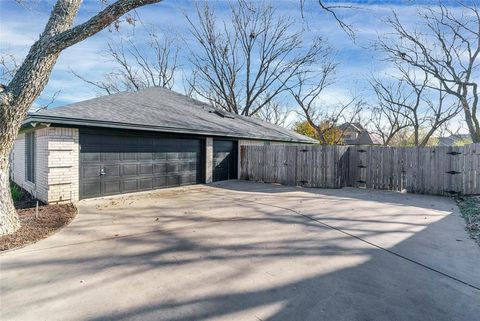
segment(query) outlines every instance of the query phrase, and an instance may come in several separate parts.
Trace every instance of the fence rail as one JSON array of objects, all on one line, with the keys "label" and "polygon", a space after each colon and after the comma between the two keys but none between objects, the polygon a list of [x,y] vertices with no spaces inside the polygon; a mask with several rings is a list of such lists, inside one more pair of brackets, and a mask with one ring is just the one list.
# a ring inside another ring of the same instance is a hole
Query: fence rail
[{"label": "fence rail", "polygon": [[458,194],[465,195],[480,194],[480,144],[472,144],[461,147],[394,147],[372,146],[296,146],[289,145],[255,146],[241,146],[241,179],[297,186],[329,188],[339,188],[347,186],[400,191],[404,190],[415,193],[439,195],[453,195]]}]

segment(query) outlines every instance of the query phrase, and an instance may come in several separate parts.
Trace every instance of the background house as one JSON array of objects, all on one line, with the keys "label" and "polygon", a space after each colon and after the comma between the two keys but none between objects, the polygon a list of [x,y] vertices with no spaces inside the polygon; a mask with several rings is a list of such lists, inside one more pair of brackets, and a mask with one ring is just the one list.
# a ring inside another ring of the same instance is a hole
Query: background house
[{"label": "background house", "polygon": [[11,179],[44,202],[76,201],[80,199],[191,184],[204,183],[238,178],[239,150],[241,145],[260,145],[280,143],[312,144],[318,141],[292,131],[252,117],[247,117],[217,110],[208,105],[164,88],[156,87],[132,93],[122,93],[100,97],[66,106],[30,113],[23,123],[11,154]]},{"label": "background house", "polygon": [[447,137],[439,137],[438,140],[438,145],[441,146],[455,146],[473,143],[470,135],[468,134],[455,134]]},{"label": "background house", "polygon": [[345,123],[336,127],[341,133],[342,137],[343,144],[348,145],[381,145],[382,143],[381,139],[377,135],[370,133],[358,122],[352,123]]}]

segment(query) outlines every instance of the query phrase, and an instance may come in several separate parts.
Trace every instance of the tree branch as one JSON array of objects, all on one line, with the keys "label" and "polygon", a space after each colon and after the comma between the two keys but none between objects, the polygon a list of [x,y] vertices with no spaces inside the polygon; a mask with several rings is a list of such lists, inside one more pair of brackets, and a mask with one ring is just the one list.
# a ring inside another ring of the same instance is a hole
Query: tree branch
[{"label": "tree branch", "polygon": [[45,40],[49,42],[49,52],[52,53],[59,52],[101,31],[127,12],[145,5],[161,2],[163,0],[118,0],[85,22],[68,30],[55,35]]}]

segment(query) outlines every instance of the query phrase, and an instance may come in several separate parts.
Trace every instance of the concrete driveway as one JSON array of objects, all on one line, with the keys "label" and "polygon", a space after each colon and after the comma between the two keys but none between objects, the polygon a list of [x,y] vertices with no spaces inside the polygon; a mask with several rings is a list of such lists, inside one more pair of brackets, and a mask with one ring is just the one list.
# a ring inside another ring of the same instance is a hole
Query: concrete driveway
[{"label": "concrete driveway", "polygon": [[446,198],[356,189],[331,190],[294,188],[233,181],[209,186],[196,186],[114,198],[82,201],[78,203],[79,214],[72,224],[50,238],[25,248],[0,255],[1,320],[236,320],[478,320],[480,316],[480,249],[468,238],[454,202]]}]

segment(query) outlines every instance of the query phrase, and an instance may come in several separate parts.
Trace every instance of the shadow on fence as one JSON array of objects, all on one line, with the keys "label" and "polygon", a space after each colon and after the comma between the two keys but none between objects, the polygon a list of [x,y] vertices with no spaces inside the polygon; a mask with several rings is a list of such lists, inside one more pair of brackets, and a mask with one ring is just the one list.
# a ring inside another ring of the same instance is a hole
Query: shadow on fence
[{"label": "shadow on fence", "polygon": [[297,146],[287,145],[257,146],[241,146],[241,179],[286,185],[324,188],[361,187],[425,194],[440,195],[469,195],[480,194],[480,144],[472,144],[461,147],[449,146],[421,147],[350,146]]}]

